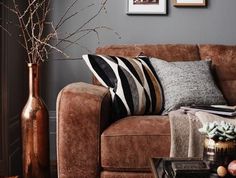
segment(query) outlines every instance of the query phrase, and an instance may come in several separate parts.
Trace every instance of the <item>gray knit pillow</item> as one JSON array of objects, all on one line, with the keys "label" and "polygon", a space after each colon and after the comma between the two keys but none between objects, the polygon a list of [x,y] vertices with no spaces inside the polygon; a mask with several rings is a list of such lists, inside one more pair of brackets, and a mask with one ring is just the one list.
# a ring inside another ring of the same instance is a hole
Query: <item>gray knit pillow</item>
[{"label": "gray knit pillow", "polygon": [[182,106],[188,106],[193,104],[200,105],[225,104],[226,102],[221,92],[217,87],[213,79],[210,68],[211,64],[211,61],[203,61],[173,62],[169,62],[162,60],[154,58],[149,58],[158,76],[164,92],[164,101],[165,101],[163,114],[167,114],[169,111],[177,109]]}]

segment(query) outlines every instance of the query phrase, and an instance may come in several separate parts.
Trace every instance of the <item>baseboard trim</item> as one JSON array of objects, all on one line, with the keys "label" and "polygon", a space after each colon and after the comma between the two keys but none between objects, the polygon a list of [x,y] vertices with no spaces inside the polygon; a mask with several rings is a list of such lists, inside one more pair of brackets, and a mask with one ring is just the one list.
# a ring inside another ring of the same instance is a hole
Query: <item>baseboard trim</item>
[{"label": "baseboard trim", "polygon": [[49,177],[53,178],[57,178],[58,177],[57,174],[57,161],[55,160],[51,160],[50,162],[50,166],[51,176]]},{"label": "baseboard trim", "polygon": [[[49,110],[49,121],[51,125],[50,128],[50,138],[54,138],[54,139],[50,141],[50,145],[55,149],[51,150],[51,153],[49,153],[54,155],[53,158],[56,158],[56,152],[55,147],[51,145],[53,144],[54,145],[55,143],[56,132],[55,128],[56,124],[56,111],[51,110],[50,112]],[[50,161],[50,168],[51,174],[51,178],[55,178],[59,177],[57,175],[57,161],[58,160],[54,159]]]}]

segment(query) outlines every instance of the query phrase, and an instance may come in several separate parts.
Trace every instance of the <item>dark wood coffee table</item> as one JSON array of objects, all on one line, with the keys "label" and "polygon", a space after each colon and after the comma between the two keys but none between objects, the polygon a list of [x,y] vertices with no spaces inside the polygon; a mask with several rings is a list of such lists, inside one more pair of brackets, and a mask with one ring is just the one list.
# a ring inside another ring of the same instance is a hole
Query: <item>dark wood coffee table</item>
[{"label": "dark wood coffee table", "polygon": [[[165,175],[163,176],[163,171],[159,171],[162,170],[163,170],[163,165],[160,158],[151,158],[150,161],[151,165],[151,169],[154,176],[154,178],[164,178],[162,177],[168,178],[172,178],[173,177],[169,177]],[[221,178],[215,173],[210,173],[209,178]],[[195,159],[193,160],[201,160],[197,158],[188,158],[187,159],[191,160]],[[223,178],[233,178],[233,176],[228,175]]]}]

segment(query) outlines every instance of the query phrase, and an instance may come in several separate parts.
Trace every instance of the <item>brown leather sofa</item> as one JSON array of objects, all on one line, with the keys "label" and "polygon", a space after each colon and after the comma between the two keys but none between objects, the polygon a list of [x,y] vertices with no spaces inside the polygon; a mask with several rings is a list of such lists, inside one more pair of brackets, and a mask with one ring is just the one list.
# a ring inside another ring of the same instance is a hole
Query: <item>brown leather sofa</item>
[{"label": "brown leather sofa", "polygon": [[[164,157],[169,156],[170,146],[170,129],[168,116],[161,116],[157,115],[149,116],[132,116],[119,120],[114,123],[109,123],[109,117],[111,117],[111,100],[110,95],[107,89],[101,86],[84,83],[74,83],[67,86],[59,93],[57,103],[57,141],[58,173],[60,178],[137,178],[152,178],[149,162],[149,158],[154,157]],[[157,57],[168,61],[189,60],[198,60],[212,58],[213,64],[214,75],[219,86],[229,104],[236,105],[236,46],[216,45],[187,45],[177,44],[175,45],[114,45],[98,48],[96,52],[102,54],[125,56],[137,56],[142,52],[147,55]]]}]

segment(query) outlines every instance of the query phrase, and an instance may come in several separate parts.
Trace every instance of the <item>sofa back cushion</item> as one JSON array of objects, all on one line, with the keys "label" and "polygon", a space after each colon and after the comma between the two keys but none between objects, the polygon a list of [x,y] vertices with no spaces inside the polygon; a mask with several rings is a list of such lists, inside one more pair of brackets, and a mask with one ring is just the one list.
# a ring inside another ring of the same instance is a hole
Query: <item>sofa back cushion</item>
[{"label": "sofa back cushion", "polygon": [[[96,50],[96,54],[107,55],[116,56],[131,57],[135,57],[142,53],[148,56],[159,58],[170,62],[171,61],[187,61],[200,60],[199,50],[197,45],[187,44],[155,44],[137,45],[132,44],[128,45],[109,45],[102,47],[98,47]],[[99,81],[93,75],[92,82],[93,84],[97,85],[101,85]]]},{"label": "sofa back cushion", "polygon": [[224,96],[230,105],[236,105],[236,45],[232,46],[228,45],[199,45],[199,50],[201,58],[202,59],[211,58],[212,62],[213,69],[215,73],[217,82]]},{"label": "sofa back cushion", "polygon": [[110,45],[102,47],[97,48],[96,51],[97,54],[113,55],[116,56],[135,57],[139,55],[140,53],[144,53],[145,55],[154,57],[166,60],[167,61],[188,61],[199,60],[200,58],[199,54],[198,47],[197,45],[173,44],[162,44],[154,45],[156,44],[153,44],[149,45]]}]

